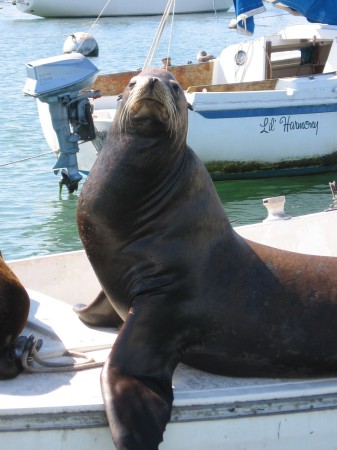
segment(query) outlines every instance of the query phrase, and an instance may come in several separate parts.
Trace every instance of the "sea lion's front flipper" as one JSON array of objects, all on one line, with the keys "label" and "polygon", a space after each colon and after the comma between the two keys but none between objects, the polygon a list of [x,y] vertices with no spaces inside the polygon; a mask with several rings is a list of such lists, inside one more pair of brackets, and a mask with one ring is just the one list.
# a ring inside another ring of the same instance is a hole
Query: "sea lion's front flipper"
[{"label": "sea lion's front flipper", "polygon": [[170,345],[164,341],[168,336],[167,327],[156,321],[156,318],[147,313],[145,318],[140,316],[131,311],[102,370],[101,385],[106,412],[114,441],[117,449],[130,450],[157,450],[159,445],[162,440],[166,425],[170,419],[173,398],[172,385],[172,376],[175,365],[172,360],[172,355],[168,355]]},{"label": "sea lion's front flipper", "polygon": [[108,299],[106,295],[103,290],[102,290],[91,304],[87,305],[81,304],[76,304],[73,308],[76,313],[82,321],[90,325],[101,327],[117,327],[121,325],[123,321],[117,313]]}]

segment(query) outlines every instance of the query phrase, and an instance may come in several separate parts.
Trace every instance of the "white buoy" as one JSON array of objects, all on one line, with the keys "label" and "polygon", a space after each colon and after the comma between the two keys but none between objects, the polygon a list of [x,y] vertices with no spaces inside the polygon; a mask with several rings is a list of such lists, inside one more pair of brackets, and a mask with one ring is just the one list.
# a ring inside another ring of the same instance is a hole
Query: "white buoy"
[{"label": "white buoy", "polygon": [[71,34],[66,40],[63,47],[63,53],[80,53],[84,55],[89,57],[98,56],[99,52],[98,44],[92,35],[88,33],[80,32],[76,32],[78,33]]}]

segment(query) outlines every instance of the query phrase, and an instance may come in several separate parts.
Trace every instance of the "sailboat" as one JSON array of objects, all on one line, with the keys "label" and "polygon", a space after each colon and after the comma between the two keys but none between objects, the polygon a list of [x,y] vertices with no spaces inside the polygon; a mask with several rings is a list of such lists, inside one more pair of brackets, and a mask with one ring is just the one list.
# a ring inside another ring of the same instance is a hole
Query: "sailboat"
[{"label": "sailboat", "polygon": [[[14,4],[16,5],[17,9],[25,13],[48,18],[79,17],[136,16],[161,15],[165,8],[166,0],[144,0],[140,1],[136,0],[58,0],[15,0]],[[227,11],[232,4],[232,0],[179,0],[176,4],[175,13],[182,14],[199,13],[213,11]]]}]

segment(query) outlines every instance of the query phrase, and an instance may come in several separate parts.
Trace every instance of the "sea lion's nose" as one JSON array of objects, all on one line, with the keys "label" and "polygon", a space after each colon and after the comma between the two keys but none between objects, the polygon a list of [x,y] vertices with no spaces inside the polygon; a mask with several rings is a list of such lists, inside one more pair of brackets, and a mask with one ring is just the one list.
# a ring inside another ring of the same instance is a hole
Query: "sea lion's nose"
[{"label": "sea lion's nose", "polygon": [[155,84],[158,80],[158,78],[154,77],[150,77],[148,80],[149,87],[152,88],[153,88]]}]

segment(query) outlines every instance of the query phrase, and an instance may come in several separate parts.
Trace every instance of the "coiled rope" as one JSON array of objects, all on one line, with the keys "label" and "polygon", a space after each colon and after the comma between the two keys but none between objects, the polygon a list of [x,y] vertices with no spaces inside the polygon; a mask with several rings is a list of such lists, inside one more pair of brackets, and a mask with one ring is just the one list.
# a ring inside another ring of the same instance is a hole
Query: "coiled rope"
[{"label": "coiled rope", "polygon": [[[51,373],[75,371],[102,367],[103,362],[98,362],[92,358],[88,357],[84,352],[80,352],[73,350],[65,350],[63,354],[57,356],[62,357],[64,356],[81,359],[85,362],[77,362],[73,361],[68,363],[62,362],[53,362],[42,359],[38,354],[38,352],[42,345],[42,340],[32,335],[25,342],[22,354],[20,358],[20,361],[25,371],[29,373]],[[87,351],[91,351],[89,347]]]}]

